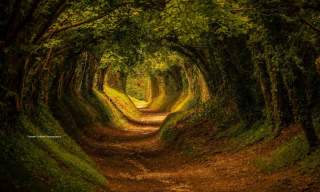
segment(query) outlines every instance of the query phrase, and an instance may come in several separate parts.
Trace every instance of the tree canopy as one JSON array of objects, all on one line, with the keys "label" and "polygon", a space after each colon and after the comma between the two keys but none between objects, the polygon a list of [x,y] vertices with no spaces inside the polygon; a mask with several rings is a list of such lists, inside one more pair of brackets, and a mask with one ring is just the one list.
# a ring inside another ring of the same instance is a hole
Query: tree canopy
[{"label": "tree canopy", "polygon": [[[159,133],[162,139],[169,143],[181,139],[179,131],[199,126],[192,121],[200,122],[203,127],[213,127],[223,131],[221,138],[229,134],[241,138],[242,134],[255,131],[258,124],[269,125],[273,139],[281,137],[291,125],[300,127],[305,139],[308,153],[313,153],[319,149],[320,78],[320,0],[123,0],[3,0],[0,4],[1,9],[0,18],[0,118],[2,124],[0,130],[0,144],[6,134],[31,132],[35,130],[46,133],[52,131],[66,134],[69,140],[62,144],[51,142],[45,143],[49,150],[62,154],[57,148],[69,145],[78,146],[72,139],[81,140],[79,135],[93,133],[84,129],[95,124],[107,122],[117,128],[129,127],[135,130],[140,126],[154,127],[163,122]],[[82,171],[88,167],[86,174],[103,184],[104,180],[91,166],[90,160],[82,160],[70,155],[62,160]],[[46,150],[36,148],[40,144],[22,140],[35,148],[33,158],[41,159]],[[249,138],[257,142],[267,137],[267,133],[263,132]],[[12,156],[18,156],[15,160],[23,165],[20,155],[8,152],[7,160]],[[69,149],[85,159],[87,154],[73,149]],[[155,117],[144,116],[145,112],[162,114]],[[3,146],[11,144],[9,139],[3,140]],[[24,166],[26,176],[31,172]],[[77,167],[75,162],[81,162],[82,167]],[[49,161],[56,167],[54,158]],[[43,123],[44,119],[48,119],[48,125]],[[167,118],[162,113],[171,113]],[[18,143],[22,150],[26,150]]]}]

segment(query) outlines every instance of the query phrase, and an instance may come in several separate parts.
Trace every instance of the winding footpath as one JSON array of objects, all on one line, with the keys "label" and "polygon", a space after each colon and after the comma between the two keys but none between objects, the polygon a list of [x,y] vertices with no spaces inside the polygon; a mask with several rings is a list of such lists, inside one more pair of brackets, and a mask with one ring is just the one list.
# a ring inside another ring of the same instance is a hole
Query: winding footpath
[{"label": "winding footpath", "polygon": [[226,153],[222,152],[216,154],[210,153],[203,158],[197,159],[189,159],[181,153],[163,146],[159,138],[159,127],[168,114],[164,113],[160,113],[148,112],[148,110],[141,110],[143,114],[142,118],[138,121],[132,123],[132,127],[125,131],[106,127],[95,127],[96,135],[85,140],[84,148],[87,152],[96,162],[101,171],[108,180],[107,189],[102,191],[123,192],[264,192],[269,192],[270,187],[279,179],[280,188],[283,181],[285,187],[280,191],[308,191],[303,188],[305,185],[298,189],[290,188],[291,185],[296,187],[301,182],[305,182],[309,178],[302,178],[291,171],[285,171],[270,175],[263,174],[256,170],[252,164],[253,159],[264,150],[258,146],[249,148],[236,153]]}]

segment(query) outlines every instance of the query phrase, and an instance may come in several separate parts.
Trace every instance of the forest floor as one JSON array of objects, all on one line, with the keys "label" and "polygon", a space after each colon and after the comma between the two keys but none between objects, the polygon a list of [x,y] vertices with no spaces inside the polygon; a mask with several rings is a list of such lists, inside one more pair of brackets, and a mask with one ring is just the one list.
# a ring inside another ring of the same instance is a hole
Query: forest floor
[{"label": "forest floor", "polygon": [[[107,191],[118,192],[266,192],[279,191],[284,192],[288,191],[293,192],[308,191],[313,192],[320,191],[319,186],[313,182],[311,177],[299,174],[297,170],[291,168],[268,174],[257,169],[254,165],[253,161],[262,154],[267,154],[278,145],[277,144],[294,133],[285,133],[279,138],[268,143],[260,143],[246,147],[240,150],[234,151],[218,151],[213,149],[222,145],[224,141],[211,141],[203,145],[201,155],[193,156],[187,155],[180,151],[168,148],[161,143],[158,135],[161,122],[164,120],[167,114],[163,113],[152,113],[145,111],[141,121],[145,123],[132,122],[132,129],[124,130],[120,130],[98,126],[94,127],[95,132],[94,136],[87,137],[83,145],[85,149],[88,153],[96,162],[101,171],[108,180]],[[147,125],[149,121],[151,125]]]}]

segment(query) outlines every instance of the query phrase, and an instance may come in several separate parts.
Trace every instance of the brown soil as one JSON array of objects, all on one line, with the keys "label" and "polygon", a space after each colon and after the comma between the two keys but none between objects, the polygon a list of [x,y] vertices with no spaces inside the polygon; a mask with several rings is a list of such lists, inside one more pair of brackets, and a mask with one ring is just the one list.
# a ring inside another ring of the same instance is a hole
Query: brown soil
[{"label": "brown soil", "polygon": [[[94,127],[95,134],[85,138],[83,145],[88,154],[95,160],[102,173],[104,174],[108,181],[106,189],[101,191],[124,192],[279,192],[320,191],[317,186],[312,185],[312,178],[299,175],[297,171],[293,169],[286,169],[277,173],[269,174],[263,173],[256,169],[252,162],[260,155],[268,153],[277,145],[292,133],[284,133],[279,139],[272,141],[272,143],[257,144],[238,151],[228,152],[209,152],[220,143],[215,141],[204,144],[203,149],[204,153],[197,157],[192,157],[176,150],[170,150],[161,143],[158,134],[158,126],[153,129],[148,129],[146,123],[143,124],[135,124],[134,127],[140,126],[140,129],[129,129],[125,131],[118,130],[107,127]],[[164,120],[165,114],[150,113],[145,112],[144,121]]]}]

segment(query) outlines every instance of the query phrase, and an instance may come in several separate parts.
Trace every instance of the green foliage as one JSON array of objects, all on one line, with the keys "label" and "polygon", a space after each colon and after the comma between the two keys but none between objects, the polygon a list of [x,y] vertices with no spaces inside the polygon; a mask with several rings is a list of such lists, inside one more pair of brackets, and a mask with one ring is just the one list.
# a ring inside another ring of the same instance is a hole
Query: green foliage
[{"label": "green foliage", "polygon": [[[169,73],[172,66],[181,66],[187,75],[181,80],[184,90],[176,103],[172,104],[177,95],[170,94],[173,88],[164,84],[175,85],[171,79],[166,79],[160,88],[162,92],[154,100],[150,108],[163,110],[169,108],[173,111],[183,111],[171,114],[161,127],[161,139],[169,143],[178,139],[181,129],[207,120],[214,123],[218,130],[217,138],[229,137],[239,147],[251,145],[272,135],[268,121],[279,127],[290,123],[297,122],[310,127],[311,115],[315,117],[315,126],[319,127],[318,110],[316,104],[320,95],[319,90],[319,75],[316,70],[319,65],[319,31],[320,23],[317,0],[297,0],[292,1],[270,0],[242,0],[236,1],[214,0],[179,0],[161,1],[160,6],[152,1],[115,1],[95,0],[67,1],[66,6],[59,6],[60,0],[42,1],[33,12],[29,12],[34,1],[8,1],[8,7],[3,10],[5,18],[1,24],[1,65],[1,80],[0,95],[4,97],[0,102],[1,109],[5,110],[8,101],[13,109],[20,104],[19,110],[36,105],[37,97],[50,88],[51,81],[44,89],[42,74],[49,74],[50,79],[61,76],[59,80],[59,92],[67,92],[68,83],[78,77],[69,74],[68,68],[81,68],[88,65],[88,57],[84,57],[75,65],[66,59],[66,55],[78,55],[85,51],[94,53],[94,67],[107,68],[111,71],[128,73],[135,65],[140,70],[155,76]],[[111,122],[120,127],[128,122],[125,116],[132,120],[139,118],[140,113],[125,94],[107,87],[106,92],[109,98],[96,91],[94,96],[75,97],[65,96],[51,106],[59,120],[67,125],[65,131],[44,106],[40,108],[35,119],[22,115],[19,121],[21,129],[9,136],[1,132],[0,148],[4,153],[6,169],[0,175],[5,175],[23,190],[45,191],[47,186],[52,186],[53,191],[90,191],[95,186],[104,184],[105,180],[96,170],[93,164],[80,148],[69,136],[80,135],[83,127],[99,122]],[[280,146],[268,157],[263,157],[255,162],[261,169],[271,172],[293,164],[302,159],[301,166],[306,170],[318,168],[319,150],[305,158],[308,148],[305,138],[299,136]],[[30,140],[25,134],[44,134],[63,135],[62,140]],[[204,91],[207,82],[214,97],[212,101],[202,104]],[[183,149],[188,154],[194,154],[195,148],[192,142]],[[35,83],[27,81],[33,72],[41,74]],[[204,82],[199,86],[199,77],[203,74]],[[53,51],[54,59],[48,56],[49,49]],[[142,98],[141,90],[135,93]],[[37,178],[36,183],[27,178]],[[6,82],[14,88],[6,88]],[[262,116],[263,112],[266,117],[266,122]],[[39,84],[41,89],[37,90]]]},{"label": "green foliage", "polygon": [[[82,151],[81,147],[77,145],[77,143],[66,134],[64,130],[59,123],[53,116],[51,112],[48,108],[49,107],[41,105],[43,106],[40,106],[37,113],[37,117],[29,123],[35,123],[38,127],[39,134],[43,133],[49,135],[55,135],[65,137],[67,137],[62,140],[58,140],[60,145],[67,151],[71,153],[76,153],[81,156],[80,157],[81,159],[87,162],[91,162],[86,154]],[[34,126],[30,125],[30,129]],[[23,117],[26,118],[27,121],[27,117]],[[53,145],[56,143],[52,143]],[[50,142],[50,140],[47,141]],[[23,120],[22,123],[24,122]]]},{"label": "green foliage", "polygon": [[93,123],[97,122],[99,119],[97,111],[82,98],[79,98],[75,96],[68,95],[64,96],[63,101],[60,105],[61,108],[65,108],[70,114],[71,112],[72,118],[76,121],[78,128],[84,127]]},{"label": "green foliage", "polygon": [[[255,165],[262,170],[266,172],[271,172],[276,171],[282,168],[287,167],[294,165],[297,161],[304,159],[307,155],[309,151],[309,148],[306,140],[305,137],[300,135],[293,138],[287,142],[286,142],[280,146],[268,156],[259,158],[255,161]],[[312,165],[312,163],[308,162],[308,160],[306,160],[305,165],[310,164],[308,165]],[[309,161],[312,160],[312,156],[311,158],[309,157]],[[313,154],[316,156],[316,153]]]},{"label": "green foliage", "polygon": [[320,156],[320,149],[319,149],[310,154],[300,162],[299,163],[300,169],[303,173],[304,172],[311,174],[319,174],[320,168],[320,160],[319,162]]},{"label": "green foliage", "polygon": [[269,123],[262,121],[257,121],[250,127],[249,128],[245,127],[242,126],[242,130],[241,128],[234,132],[234,141],[238,147],[242,147],[254,144],[268,138],[272,138],[273,135],[272,130],[272,125]]},{"label": "green foliage", "polygon": [[212,119],[217,127],[218,128],[222,130],[225,130],[240,122],[240,124],[242,123],[239,116],[230,105],[228,102],[227,98],[218,98],[215,100],[210,100],[209,102],[203,103],[202,107],[200,109],[200,113],[197,114],[198,118],[204,117],[207,119]]},{"label": "green foliage", "polygon": [[155,74],[161,72],[165,72],[171,70],[169,69],[175,65],[183,66],[184,62],[187,62],[186,59],[177,53],[175,52],[173,52],[166,48],[159,48],[156,52],[146,55],[144,59],[143,67],[147,69],[147,71],[153,74]]},{"label": "green foliage", "polygon": [[146,74],[142,74],[130,73],[128,76],[126,86],[126,93],[130,96],[132,96],[140,100],[146,100],[149,98],[146,98],[146,92],[148,89],[149,78]]},{"label": "green foliage", "polygon": [[125,122],[123,121],[121,112],[120,112],[117,110],[106,96],[105,94],[95,90],[94,93],[94,94],[99,101],[100,104],[100,108],[104,111],[109,118],[109,122],[107,123],[113,123],[111,124],[117,128],[120,128]]},{"label": "green foliage", "polygon": [[171,143],[174,142],[178,135],[178,128],[176,128],[179,122],[185,120],[186,118],[190,113],[189,111],[182,111],[184,112],[180,112],[172,113],[167,117],[163,123],[160,128],[160,138],[167,143]]},{"label": "green foliage", "polygon": [[173,35],[177,37],[180,42],[191,44],[203,42],[206,33],[213,32],[216,37],[221,39],[232,36],[236,36],[247,33],[252,26],[250,23],[249,18],[242,14],[232,12],[233,9],[239,9],[240,5],[234,2],[227,2],[211,1],[207,0],[203,1],[173,0],[166,5],[165,10],[160,13],[159,20],[155,19],[151,25],[153,24],[154,33],[158,34],[162,37],[167,37]]},{"label": "green foliage", "polygon": [[55,39],[51,39],[42,46],[45,48],[52,48],[57,47],[61,44],[61,40]]},{"label": "green foliage", "polygon": [[110,67],[115,71],[121,71],[126,70],[126,68],[122,68],[120,67],[125,67],[125,65],[121,65],[122,61],[123,63],[123,58],[115,53],[114,53],[110,51],[108,52],[104,52],[100,61],[100,68],[106,68]]},{"label": "green foliage", "polygon": [[99,117],[99,122],[106,123],[108,123],[109,122],[111,118],[110,109],[107,108],[104,101],[98,97],[97,92],[95,92],[91,95],[88,95],[85,97],[90,104],[97,110]]},{"label": "green foliage", "polygon": [[156,31],[160,31],[164,34],[161,36],[165,36],[173,31],[174,33],[178,34],[181,41],[184,42],[196,41],[200,39],[201,33],[209,30],[208,25],[208,17],[202,12],[201,7],[202,4],[198,2],[184,1],[179,0],[169,1],[163,13],[162,12],[160,17],[162,21],[160,27],[163,27],[159,29],[159,27],[155,28]]},{"label": "green foliage", "polygon": [[[71,139],[64,131],[46,108],[42,107],[39,112],[39,117],[35,119],[31,119],[26,116],[22,115],[19,120],[20,133],[13,133],[6,135],[1,132],[0,148],[2,152],[2,163],[1,176],[8,180],[9,183],[19,190],[28,191],[41,192],[47,190],[63,192],[80,191],[86,192],[96,190],[94,189],[104,187],[106,180],[96,169],[95,165],[81,149],[76,142]],[[56,135],[62,137],[53,139],[47,138],[30,138],[29,135]]]},{"label": "green foliage", "polygon": [[166,129],[165,127],[161,133],[161,139],[167,143],[169,143],[173,142],[176,138],[177,137],[176,133],[172,128],[166,127]]},{"label": "green foliage", "polygon": [[138,119],[141,115],[141,114],[130,99],[126,94],[119,91],[110,87],[106,86],[105,89],[105,93],[112,101],[114,106],[115,104],[116,106],[116,108],[127,117],[131,119]]}]

